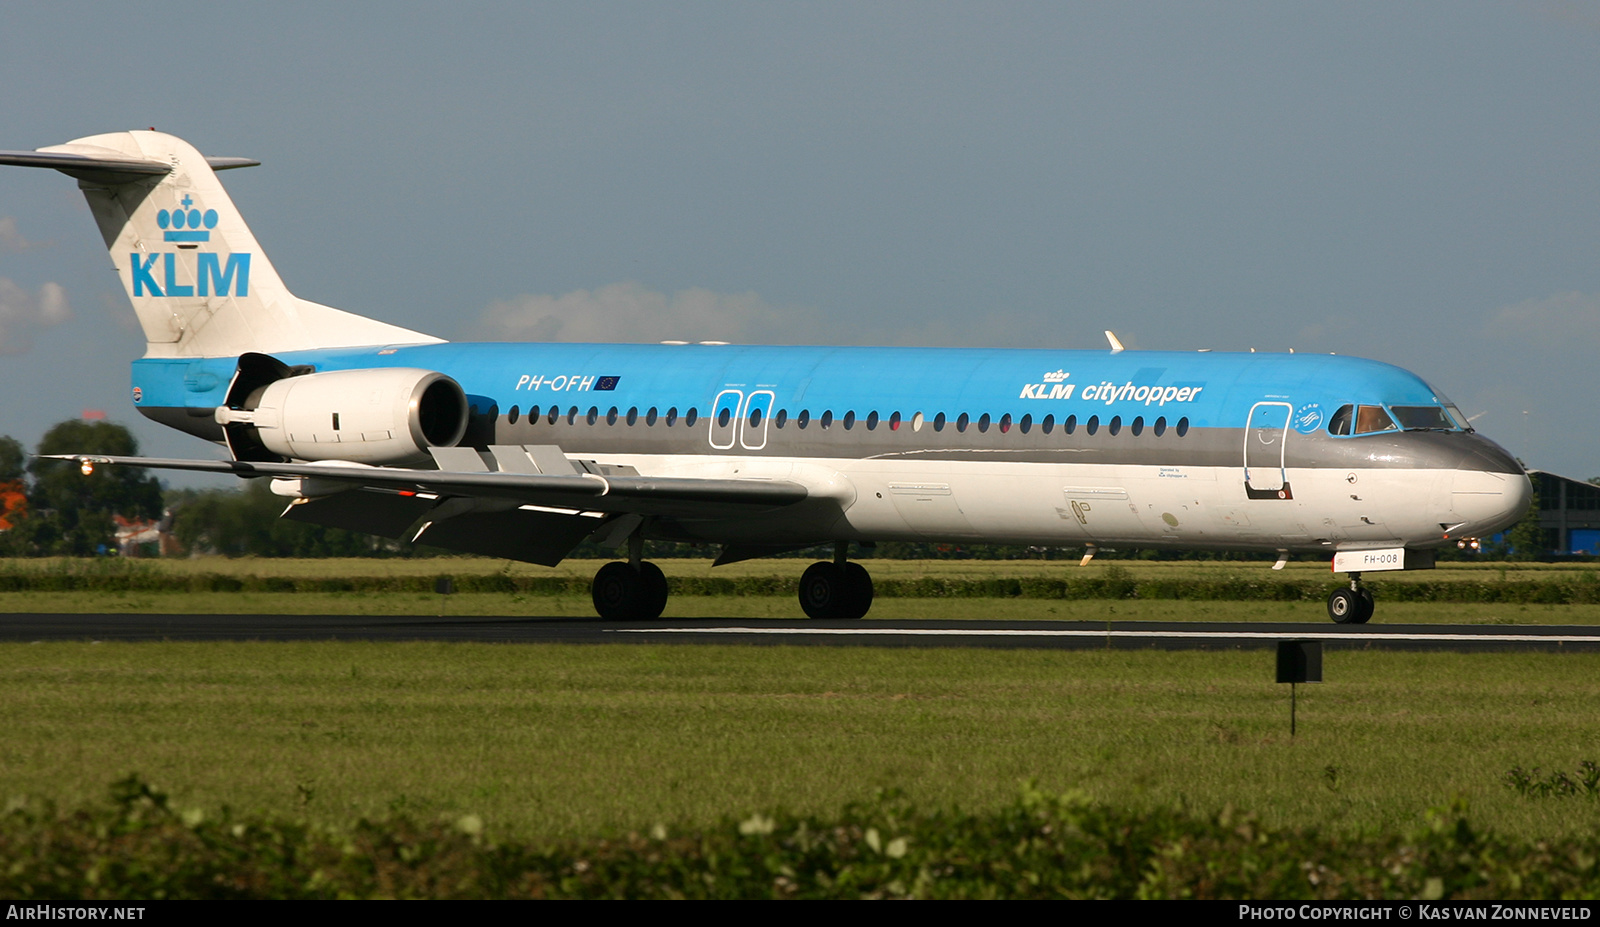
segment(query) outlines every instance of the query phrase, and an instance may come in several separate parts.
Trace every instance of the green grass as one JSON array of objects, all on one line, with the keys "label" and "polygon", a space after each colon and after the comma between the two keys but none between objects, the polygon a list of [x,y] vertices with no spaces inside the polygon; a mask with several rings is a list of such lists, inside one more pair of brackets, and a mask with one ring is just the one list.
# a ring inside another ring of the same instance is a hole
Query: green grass
[{"label": "green grass", "polygon": [[[565,576],[590,578],[603,560],[568,560],[555,567],[476,557],[442,557],[407,559],[333,558],[321,559],[193,557],[164,559],[98,560],[47,558],[0,559],[0,571],[34,573],[64,570],[150,570],[165,575],[221,574],[243,576],[317,577],[475,575],[503,573],[513,576]],[[871,558],[861,561],[877,579],[943,578],[948,579],[1101,576],[1108,570],[1121,571],[1135,580],[1235,577],[1300,580],[1333,579],[1328,561],[1293,561],[1277,572],[1266,561],[1147,561],[1098,559],[1083,567],[1075,560],[980,561],[976,560],[892,560]],[[1453,581],[1471,582],[1600,579],[1600,563],[1562,563],[1446,562],[1431,570],[1369,574],[1369,578],[1400,582]],[[751,560],[713,568],[710,559],[671,559],[658,561],[669,577],[798,576],[811,561],[801,558]]]},{"label": "green grass", "polygon": [[0,645],[0,705],[6,706],[0,772],[4,795],[46,798],[70,807],[101,800],[108,783],[134,771],[172,795],[175,807],[291,815],[337,825],[401,810],[419,819],[478,814],[498,833],[531,838],[587,837],[662,823],[679,829],[777,807],[820,815],[894,787],[922,806],[993,810],[1013,801],[1024,779],[1056,792],[1077,788],[1116,806],[1210,813],[1229,806],[1253,810],[1269,825],[1393,831],[1420,827],[1425,809],[1463,798],[1476,824],[1525,838],[1591,833],[1600,821],[1600,805],[1577,798],[1528,798],[1507,787],[1504,775],[1514,767],[1570,770],[1600,755],[1600,655],[1328,653],[1324,684],[1300,687],[1299,737],[1288,738],[1288,688],[1271,683],[1272,655],[1262,652],[1074,652],[837,648],[394,644],[43,644]]},{"label": "green grass", "polygon": [[[20,613],[241,614],[497,616],[594,618],[594,609],[587,595],[456,594],[446,599],[428,593],[195,593],[95,592],[47,593],[0,593],[0,612]],[[868,615],[869,620],[1011,620],[1267,622],[1331,623],[1321,602],[1140,600],[1057,600],[1014,598],[879,598]],[[1395,602],[1380,600],[1374,624],[1559,625],[1600,625],[1600,605],[1573,605]],[[672,596],[662,619],[727,618],[754,620],[796,620],[805,618],[796,600],[788,596]]]},{"label": "green grass", "polygon": [[[411,560],[294,560],[201,558],[188,560],[0,560],[0,577],[12,591],[0,592],[0,612],[112,612],[513,615],[587,618],[593,613],[584,589],[598,561],[570,561],[555,569],[474,558]],[[881,592],[869,617],[883,619],[929,618],[1066,619],[1080,620],[1325,621],[1321,598],[1335,580],[1324,565],[1308,563],[1273,572],[1266,563],[1100,561],[1085,567],[1062,561],[867,561]],[[1373,575],[1382,623],[1600,624],[1600,568],[1593,564],[1445,564],[1439,570]],[[669,560],[663,566],[678,586],[665,617],[801,618],[793,591],[803,560],[753,561],[712,569],[707,561]],[[433,576],[454,575],[461,592],[445,601],[429,592]],[[1064,599],[1062,579],[1073,584]]]}]

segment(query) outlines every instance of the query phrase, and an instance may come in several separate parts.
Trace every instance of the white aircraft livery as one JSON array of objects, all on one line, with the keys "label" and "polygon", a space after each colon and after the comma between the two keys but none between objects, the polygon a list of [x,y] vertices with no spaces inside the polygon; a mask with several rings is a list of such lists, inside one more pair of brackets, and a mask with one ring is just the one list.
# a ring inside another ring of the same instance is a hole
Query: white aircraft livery
[{"label": "white aircraft livery", "polygon": [[721,544],[719,564],[831,543],[836,555],[804,570],[800,606],[813,619],[860,619],[871,607],[872,581],[848,547],[898,540],[1086,547],[1106,546],[1278,552],[1324,552],[1349,579],[1327,601],[1333,621],[1365,623],[1374,609],[1362,572],[1432,567],[1435,548],[1506,529],[1527,510],[1533,490],[1522,466],[1417,375],[1385,363],[1335,355],[1125,351],[1112,335],[1110,351],[737,346],[724,344],[458,344],[300,299],[289,293],[219,182],[216,172],[258,163],[244,158],[207,158],[181,139],[150,130],[98,135],[35,151],[0,151],[0,164],[53,168],[78,180],[149,343],[132,367],[131,400],[143,416],[228,448],[231,461],[70,456],[87,470],[108,463],[265,477],[290,501],[283,517],[500,558],[555,565],[586,538],[626,551],[626,559],[604,565],[593,580],[594,607],[607,619],[656,619],[669,594],[662,571],[642,556],[650,539]]}]

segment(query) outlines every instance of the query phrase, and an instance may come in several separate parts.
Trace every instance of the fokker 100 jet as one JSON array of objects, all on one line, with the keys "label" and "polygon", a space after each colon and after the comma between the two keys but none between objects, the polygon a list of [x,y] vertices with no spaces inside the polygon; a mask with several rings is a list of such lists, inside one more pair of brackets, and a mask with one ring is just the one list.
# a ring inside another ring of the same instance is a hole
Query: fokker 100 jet
[{"label": "fokker 100 jet", "polygon": [[1109,351],[630,344],[455,343],[297,298],[288,291],[219,182],[216,172],[257,163],[243,158],[207,158],[183,140],[150,130],[92,136],[35,151],[0,151],[2,164],[52,168],[78,180],[148,341],[146,355],[132,363],[131,401],[143,416],[227,448],[229,461],[66,455],[84,466],[119,464],[263,477],[289,502],[282,517],[489,556],[553,565],[588,538],[627,553],[599,570],[591,587],[598,614],[611,619],[655,619],[667,604],[667,579],[643,554],[648,540],[720,544],[719,564],[831,543],[834,559],[811,564],[800,580],[800,607],[814,619],[858,619],[870,609],[873,584],[848,547],[892,540],[1068,546],[1164,548],[1325,554],[1351,580],[1327,599],[1333,621],[1361,624],[1374,612],[1361,573],[1432,567],[1435,548],[1506,529],[1528,508],[1532,488],[1523,468],[1418,375],[1381,362],[1334,355],[1123,351],[1113,335]]}]

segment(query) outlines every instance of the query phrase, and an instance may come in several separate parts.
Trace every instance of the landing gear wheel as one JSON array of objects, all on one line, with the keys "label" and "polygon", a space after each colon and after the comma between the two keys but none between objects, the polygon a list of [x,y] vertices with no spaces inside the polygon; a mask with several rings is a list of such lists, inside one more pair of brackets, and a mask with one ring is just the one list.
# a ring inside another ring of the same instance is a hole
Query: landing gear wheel
[{"label": "landing gear wheel", "polygon": [[1351,623],[1362,624],[1367,623],[1373,615],[1375,610],[1375,600],[1371,591],[1363,587],[1357,590],[1360,608],[1357,618]]},{"label": "landing gear wheel", "polygon": [[859,620],[869,611],[874,597],[874,589],[870,575],[864,567],[854,562],[846,562],[841,567],[846,587],[849,591],[849,612],[838,616],[844,619]]},{"label": "landing gear wheel", "polygon": [[870,608],[873,596],[872,582],[866,570],[858,564],[848,562],[843,564],[822,561],[812,564],[802,575],[799,586],[799,598],[802,609],[811,618],[817,620],[854,620],[862,618]]},{"label": "landing gear wheel", "polygon": [[638,620],[653,620],[659,617],[665,608],[669,595],[669,590],[667,580],[660,568],[652,562],[644,561],[639,564],[639,578],[645,592]]},{"label": "landing gear wheel", "polygon": [[641,562],[637,569],[624,561],[609,562],[597,572],[592,584],[592,600],[597,613],[605,620],[650,620],[659,617],[666,603],[668,590],[666,580],[659,568],[648,562]]},{"label": "landing gear wheel", "polygon": [[1327,608],[1329,616],[1334,622],[1342,624],[1364,624],[1371,618],[1375,608],[1375,603],[1371,592],[1365,589],[1354,589],[1342,588],[1334,591],[1327,600]]}]

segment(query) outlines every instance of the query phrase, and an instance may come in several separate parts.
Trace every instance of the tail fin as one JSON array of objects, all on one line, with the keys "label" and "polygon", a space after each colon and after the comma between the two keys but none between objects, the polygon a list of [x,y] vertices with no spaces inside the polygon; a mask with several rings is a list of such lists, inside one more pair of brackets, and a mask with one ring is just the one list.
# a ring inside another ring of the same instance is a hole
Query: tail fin
[{"label": "tail fin", "polygon": [[387,344],[437,343],[440,339],[297,298],[288,291],[228,197],[215,171],[259,163],[239,158],[206,158],[182,139],[154,131],[130,131],[88,137],[33,152],[0,151],[0,164],[54,168],[78,179],[147,338],[147,356],[232,356],[247,352],[272,353],[318,348]]}]

